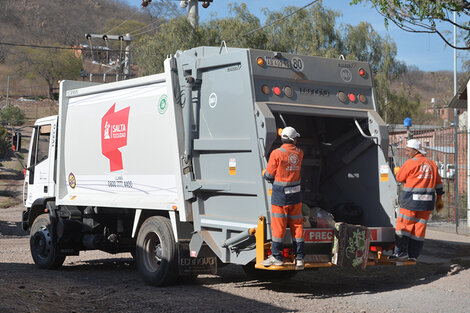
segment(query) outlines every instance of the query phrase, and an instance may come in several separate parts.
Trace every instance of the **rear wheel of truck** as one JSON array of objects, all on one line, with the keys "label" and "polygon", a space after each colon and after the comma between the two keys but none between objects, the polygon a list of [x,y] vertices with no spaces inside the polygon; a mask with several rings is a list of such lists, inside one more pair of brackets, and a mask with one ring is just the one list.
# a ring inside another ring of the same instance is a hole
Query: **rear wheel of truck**
[{"label": "rear wheel of truck", "polygon": [[151,285],[160,286],[167,285],[175,283],[178,277],[178,252],[176,244],[169,219],[161,216],[155,216],[147,219],[143,224],[139,232],[137,239],[137,253],[136,258],[137,266],[142,277],[145,282]]},{"label": "rear wheel of truck", "polygon": [[31,228],[30,237],[30,248],[33,259],[35,263],[39,268],[48,269],[57,269],[62,265],[66,257],[61,255],[58,250],[52,239],[52,229],[49,214],[42,214],[35,219]]}]

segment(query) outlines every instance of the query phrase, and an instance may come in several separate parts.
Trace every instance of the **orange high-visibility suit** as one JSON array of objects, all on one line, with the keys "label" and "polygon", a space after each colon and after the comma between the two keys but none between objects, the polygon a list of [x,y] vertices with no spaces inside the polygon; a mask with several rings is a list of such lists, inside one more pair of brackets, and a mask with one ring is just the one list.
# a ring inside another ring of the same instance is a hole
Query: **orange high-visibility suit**
[{"label": "orange high-visibility suit", "polygon": [[267,168],[264,174],[264,178],[273,183],[271,202],[271,219],[272,241],[272,253],[275,258],[282,260],[282,244],[288,222],[294,243],[294,250],[297,259],[303,259],[303,245],[304,241],[303,237],[301,191],[301,177],[300,175],[301,165],[304,153],[293,144],[283,144],[281,147],[273,151],[270,156]]},{"label": "orange high-visibility suit", "polygon": [[401,200],[401,207],[397,218],[396,227],[396,245],[396,253],[407,252],[410,258],[417,258],[423,245],[424,241],[427,222],[434,207],[437,193],[437,198],[441,198],[443,193],[442,182],[436,164],[419,152],[412,158],[406,161],[397,173],[396,177],[399,182],[404,182]]}]

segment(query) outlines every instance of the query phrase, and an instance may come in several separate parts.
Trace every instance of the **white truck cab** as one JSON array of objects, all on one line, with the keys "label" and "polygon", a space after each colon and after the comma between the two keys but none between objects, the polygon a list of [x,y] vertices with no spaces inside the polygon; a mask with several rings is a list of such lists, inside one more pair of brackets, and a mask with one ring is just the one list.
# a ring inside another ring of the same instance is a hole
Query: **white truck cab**
[{"label": "white truck cab", "polygon": [[54,175],[56,167],[56,142],[57,116],[49,116],[36,121],[32,135],[29,150],[30,151],[27,163],[27,169],[24,186],[25,189],[23,194],[25,198],[23,200],[26,207],[32,207],[36,203],[45,201],[55,196],[55,177]]}]

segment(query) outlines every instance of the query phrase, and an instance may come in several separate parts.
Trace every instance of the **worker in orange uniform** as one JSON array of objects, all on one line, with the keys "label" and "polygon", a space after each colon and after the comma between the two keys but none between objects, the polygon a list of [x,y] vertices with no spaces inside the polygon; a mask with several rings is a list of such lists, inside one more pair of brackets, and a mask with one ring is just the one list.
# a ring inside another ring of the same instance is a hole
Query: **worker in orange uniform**
[{"label": "worker in orange uniform", "polygon": [[401,201],[401,206],[400,211],[397,217],[396,228],[396,244],[394,254],[388,259],[402,261],[407,260],[416,261],[424,244],[426,226],[432,210],[436,207],[438,213],[443,207],[442,195],[443,195],[442,181],[435,163],[424,156],[426,153],[422,148],[420,141],[413,139],[407,140],[406,153],[408,159],[395,175],[399,183],[404,183]]},{"label": "worker in orange uniform", "polygon": [[282,146],[271,153],[266,170],[263,171],[263,177],[273,184],[271,202],[272,255],[267,259],[260,263],[265,266],[283,265],[283,240],[288,222],[293,240],[296,269],[304,269],[304,245],[302,221],[301,184],[301,178],[300,173],[302,160],[304,155],[303,151],[296,147],[297,138],[301,135],[292,127],[287,127],[282,130],[281,135]]}]

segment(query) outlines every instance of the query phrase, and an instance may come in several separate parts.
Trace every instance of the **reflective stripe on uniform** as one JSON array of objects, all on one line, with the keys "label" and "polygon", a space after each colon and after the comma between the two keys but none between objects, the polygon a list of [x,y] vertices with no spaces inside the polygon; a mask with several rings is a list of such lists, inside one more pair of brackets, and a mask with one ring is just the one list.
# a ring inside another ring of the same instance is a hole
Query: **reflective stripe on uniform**
[{"label": "reflective stripe on uniform", "polygon": [[419,241],[424,241],[424,238],[415,236],[409,233],[410,232],[402,231],[396,231],[396,234],[401,236],[405,236],[416,240]]},{"label": "reflective stripe on uniform", "polygon": [[400,217],[408,220],[417,222],[425,224],[427,224],[427,220],[425,219],[421,219],[413,217],[407,216],[403,214],[399,213],[397,217]]},{"label": "reflective stripe on uniform", "polygon": [[294,238],[294,241],[297,242],[304,242],[304,238]]},{"label": "reflective stripe on uniform", "polygon": [[278,242],[282,243],[283,242],[283,238],[274,237],[273,235],[272,240],[274,242]]},{"label": "reflective stripe on uniform", "polygon": [[275,176],[270,174],[268,171],[265,171],[264,173],[264,177],[269,180],[275,179],[274,178]]},{"label": "reflective stripe on uniform", "polygon": [[287,217],[292,220],[300,219],[302,218],[302,214],[298,214],[300,215],[295,215],[291,216],[293,215],[288,215]]},{"label": "reflective stripe on uniform", "polygon": [[280,151],[284,153],[287,151],[283,148],[277,148],[279,149],[276,149]]},{"label": "reflective stripe on uniform", "polygon": [[272,213],[271,215],[272,217],[281,218],[286,218],[288,217],[287,214],[281,213]]},{"label": "reflective stripe on uniform", "polygon": [[287,182],[275,181],[274,180],[273,185],[284,186],[291,186],[300,185],[301,181],[302,180],[298,180],[294,182]]},{"label": "reflective stripe on uniform", "polygon": [[428,192],[433,193],[435,192],[435,188],[419,188],[409,187],[405,187],[404,186],[403,191],[416,192]]}]

